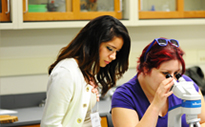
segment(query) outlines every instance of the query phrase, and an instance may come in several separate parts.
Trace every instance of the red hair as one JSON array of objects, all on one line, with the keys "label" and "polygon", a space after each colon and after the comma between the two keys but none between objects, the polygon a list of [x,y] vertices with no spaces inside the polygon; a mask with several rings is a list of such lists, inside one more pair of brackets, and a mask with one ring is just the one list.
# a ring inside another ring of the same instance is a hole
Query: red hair
[{"label": "red hair", "polygon": [[160,65],[164,62],[171,60],[179,60],[182,66],[182,74],[184,74],[185,70],[185,63],[183,58],[184,52],[180,47],[176,47],[169,43],[168,42],[167,46],[159,46],[156,41],[155,42],[152,46],[150,50],[147,53],[145,57],[144,55],[148,48],[151,43],[144,48],[141,55],[140,56],[137,62],[138,63],[137,68],[138,73],[144,72],[144,68],[145,68],[149,71],[146,72],[149,74],[152,68],[159,68]]}]

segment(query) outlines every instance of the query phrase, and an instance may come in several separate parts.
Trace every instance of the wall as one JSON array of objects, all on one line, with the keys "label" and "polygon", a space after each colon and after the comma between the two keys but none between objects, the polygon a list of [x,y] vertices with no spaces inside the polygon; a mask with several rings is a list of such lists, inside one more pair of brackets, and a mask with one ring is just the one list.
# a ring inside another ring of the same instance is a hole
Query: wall
[{"label": "wall", "polygon": [[[73,39],[80,29],[74,28],[70,29],[66,28],[67,29],[44,29],[22,30],[4,30],[0,31],[0,94],[2,95],[23,93],[27,93],[42,92],[46,91],[48,77],[47,72],[48,67],[55,59],[60,49],[61,48],[66,45]],[[205,26],[196,25],[194,26],[160,26],[138,27],[128,27],[129,32],[131,37],[132,43],[130,58],[130,69],[118,83],[119,85],[128,80],[136,73],[135,69],[136,63],[137,58],[141,52],[143,48],[155,38],[160,37],[174,38],[179,40],[181,48],[186,52],[185,59],[187,67],[195,65],[199,65],[205,73],[205,41],[204,32]]]}]

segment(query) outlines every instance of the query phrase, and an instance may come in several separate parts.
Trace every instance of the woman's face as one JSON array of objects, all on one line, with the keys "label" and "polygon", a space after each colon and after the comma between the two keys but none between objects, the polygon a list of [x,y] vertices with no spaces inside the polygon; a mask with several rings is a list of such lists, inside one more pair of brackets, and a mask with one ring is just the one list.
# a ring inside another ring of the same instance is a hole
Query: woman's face
[{"label": "woman's face", "polygon": [[122,37],[115,37],[110,41],[101,43],[99,51],[100,61],[100,67],[104,67],[108,64],[112,62],[112,61],[116,59],[117,52],[119,52],[123,45],[123,41]]},{"label": "woman's face", "polygon": [[161,82],[165,79],[166,79],[166,75],[169,74],[173,75],[171,76],[176,79],[175,76],[176,74],[181,72],[181,65],[180,61],[176,60],[169,60],[171,61],[164,62],[158,67],[160,68],[153,68],[151,71],[150,75],[146,75],[150,78],[146,78],[148,79],[148,84],[150,84],[150,87],[155,91],[156,91]]}]

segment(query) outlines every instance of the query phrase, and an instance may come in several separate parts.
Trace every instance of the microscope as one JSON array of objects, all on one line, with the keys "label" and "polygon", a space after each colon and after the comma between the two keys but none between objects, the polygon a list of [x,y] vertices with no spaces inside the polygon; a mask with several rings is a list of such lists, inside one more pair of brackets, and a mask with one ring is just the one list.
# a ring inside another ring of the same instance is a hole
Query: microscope
[{"label": "microscope", "polygon": [[[168,112],[168,127],[181,127],[181,116],[185,113],[187,125],[188,123],[189,125],[189,127],[201,127],[199,122],[200,120],[201,119],[196,116],[201,113],[201,97],[196,90],[192,81],[187,81],[180,75],[182,74],[177,74],[176,77],[178,81],[178,83],[174,78],[174,84],[170,90],[172,90],[174,95],[179,98],[182,99],[182,103],[173,107],[170,108]],[[169,73],[166,77],[167,78],[172,77]]]}]

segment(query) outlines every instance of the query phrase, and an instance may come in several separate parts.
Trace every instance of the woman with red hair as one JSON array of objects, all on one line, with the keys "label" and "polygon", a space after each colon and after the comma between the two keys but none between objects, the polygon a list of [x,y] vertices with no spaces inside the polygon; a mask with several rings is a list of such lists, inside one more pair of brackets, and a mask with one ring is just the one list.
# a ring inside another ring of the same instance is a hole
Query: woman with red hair
[{"label": "woman with red hair", "polygon": [[[117,88],[112,98],[112,117],[113,123],[115,127],[167,127],[168,121],[168,109],[180,104],[181,104],[182,100],[176,97],[170,90],[174,83],[173,80],[179,72],[186,81],[192,81],[188,76],[184,75],[185,69],[185,63],[182,57],[184,53],[180,47],[178,41],[174,39],[156,38],[153,42],[146,46],[139,57],[137,69],[138,73],[129,81],[121,86]],[[205,104],[204,99],[198,86],[194,83],[195,88],[201,96],[201,113],[197,117],[201,119],[200,123],[201,127],[205,127]],[[181,123],[182,127],[190,127],[186,122],[185,114],[181,119]],[[169,74],[174,78],[165,78]]]}]

